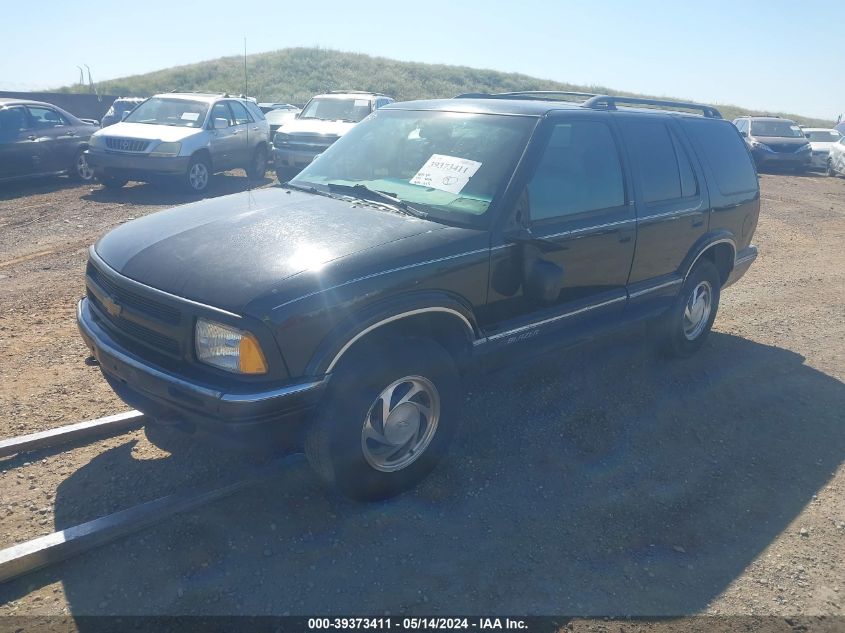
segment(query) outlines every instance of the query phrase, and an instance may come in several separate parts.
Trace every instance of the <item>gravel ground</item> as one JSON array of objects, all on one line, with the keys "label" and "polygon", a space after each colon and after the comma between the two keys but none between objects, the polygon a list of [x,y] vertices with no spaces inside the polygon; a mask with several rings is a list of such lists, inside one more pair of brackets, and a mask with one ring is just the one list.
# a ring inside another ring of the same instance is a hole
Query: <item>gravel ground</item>
[{"label": "gravel ground", "polygon": [[[695,359],[671,362],[658,359],[639,330],[497,373],[471,385],[459,439],[450,456],[419,489],[383,504],[355,504],[323,491],[301,456],[288,457],[285,475],[52,568],[0,586],[0,614],[417,614],[421,613],[788,616],[845,615],[845,433],[842,426],[845,409],[845,180],[813,176],[764,175],[761,179],[763,209],[755,240],[762,254],[744,279],[724,294],[712,337]],[[114,192],[57,179],[0,188],[0,437],[9,437],[126,410],[86,358],[74,321],[74,304],[82,293],[86,249],[99,235],[122,222],[188,200],[182,195],[142,184]],[[171,454],[155,447],[139,431],[61,452],[48,451],[0,460],[0,544],[9,545],[248,467],[246,458],[184,441]],[[212,195],[244,190],[247,181],[238,173],[218,177]],[[571,630],[606,630],[599,625],[573,625]]]}]

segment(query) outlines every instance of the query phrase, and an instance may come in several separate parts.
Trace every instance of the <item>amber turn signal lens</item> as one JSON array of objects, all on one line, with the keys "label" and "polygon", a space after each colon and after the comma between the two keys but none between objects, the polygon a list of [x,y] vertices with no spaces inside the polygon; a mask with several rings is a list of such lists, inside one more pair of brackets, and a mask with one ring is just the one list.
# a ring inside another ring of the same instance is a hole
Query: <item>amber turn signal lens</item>
[{"label": "amber turn signal lens", "polygon": [[250,334],[244,333],[240,341],[239,350],[239,368],[242,373],[249,374],[261,374],[266,373],[267,369],[266,363],[259,345],[255,338]]}]

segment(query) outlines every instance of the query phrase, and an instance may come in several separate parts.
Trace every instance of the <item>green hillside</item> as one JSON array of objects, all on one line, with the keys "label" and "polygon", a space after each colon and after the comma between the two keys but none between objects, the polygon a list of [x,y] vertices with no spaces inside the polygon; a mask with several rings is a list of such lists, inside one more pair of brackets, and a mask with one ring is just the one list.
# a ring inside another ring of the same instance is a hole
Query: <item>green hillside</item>
[{"label": "green hillside", "polygon": [[[597,86],[583,86],[540,79],[520,74],[458,66],[405,62],[359,54],[316,48],[292,48],[271,52],[248,55],[249,95],[264,101],[281,101],[302,104],[314,94],[334,89],[353,89],[386,93],[399,100],[452,97],[463,92],[500,92],[526,90],[563,90],[641,96]],[[243,57],[225,57],[217,59],[98,83],[98,89],[102,94],[147,96],[154,93],[174,90],[227,92],[236,94],[244,92]],[[731,119],[742,114],[773,114],[753,111],[730,105],[716,104],[725,118]],[[778,113],[807,125],[831,125],[832,121],[819,120],[788,113]],[[85,87],[76,86],[60,89],[64,91],[86,91]]]}]

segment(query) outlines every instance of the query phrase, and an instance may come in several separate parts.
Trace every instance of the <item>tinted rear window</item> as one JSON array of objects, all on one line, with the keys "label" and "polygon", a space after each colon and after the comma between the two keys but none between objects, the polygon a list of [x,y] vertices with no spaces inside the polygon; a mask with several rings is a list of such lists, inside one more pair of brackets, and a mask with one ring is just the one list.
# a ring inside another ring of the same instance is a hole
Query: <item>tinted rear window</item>
[{"label": "tinted rear window", "polygon": [[735,128],[731,125],[722,121],[689,118],[684,120],[685,126],[700,149],[714,174],[717,185],[722,194],[727,195],[757,190],[758,186],[755,170],[745,144]]},{"label": "tinted rear window", "polygon": [[624,121],[622,126],[633,159],[639,169],[642,182],[644,201],[655,202],[681,198],[681,183],[678,164],[673,143],[665,124],[659,122],[637,121]]}]

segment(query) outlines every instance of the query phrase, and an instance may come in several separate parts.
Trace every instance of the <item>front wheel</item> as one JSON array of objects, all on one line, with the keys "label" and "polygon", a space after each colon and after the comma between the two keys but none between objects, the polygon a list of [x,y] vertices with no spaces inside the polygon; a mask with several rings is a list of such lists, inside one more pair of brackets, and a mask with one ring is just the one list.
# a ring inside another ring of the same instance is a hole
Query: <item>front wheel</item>
[{"label": "front wheel", "polygon": [[87,158],[85,154],[85,150],[80,149],[76,154],[72,165],[68,172],[69,177],[73,180],[79,182],[89,182],[93,180],[94,176],[94,171],[87,162]]},{"label": "front wheel", "polygon": [[355,500],[376,500],[393,496],[416,485],[433,469],[450,444],[458,422],[460,399],[459,377],[454,361],[442,347],[431,340],[404,339],[368,349],[366,353],[351,357],[335,372],[327,399],[306,435],[306,455],[313,468],[324,481]]},{"label": "front wheel", "polygon": [[826,174],[829,176],[834,177],[837,175],[835,169],[834,171],[832,160],[828,159],[826,166]]},{"label": "front wheel", "polygon": [[207,158],[203,156],[193,156],[189,164],[184,179],[184,188],[188,193],[201,194],[207,190],[211,177],[211,165]]},{"label": "front wheel", "polygon": [[712,262],[702,258],[690,272],[680,292],[673,305],[658,324],[658,344],[661,351],[667,356],[688,357],[695,353],[704,343],[715,319],[719,303],[721,280],[718,270]]}]

